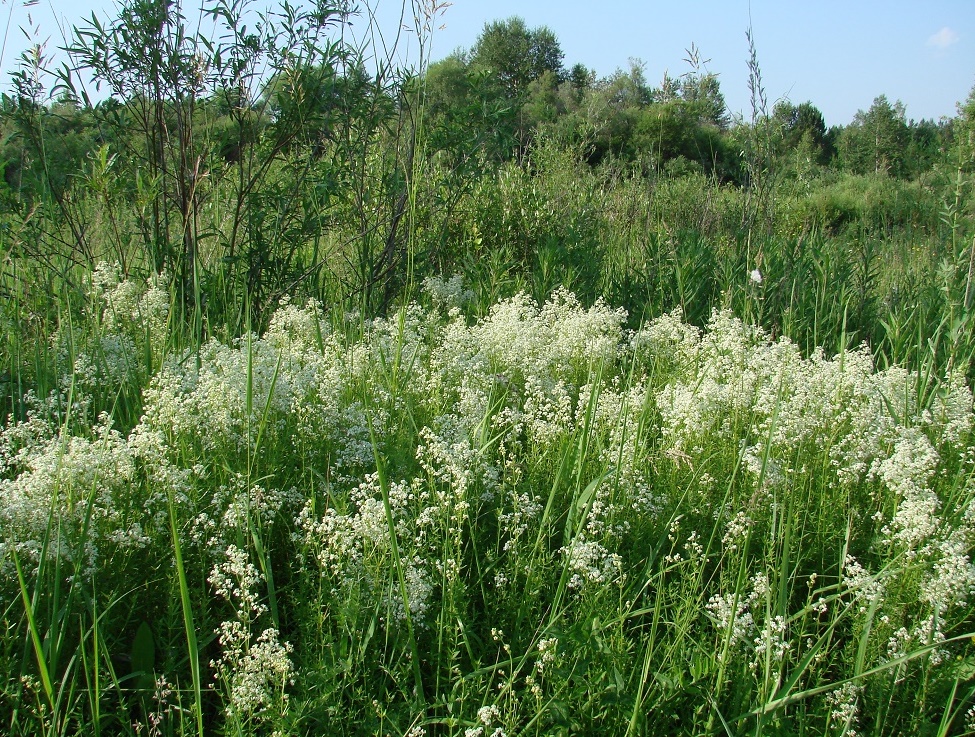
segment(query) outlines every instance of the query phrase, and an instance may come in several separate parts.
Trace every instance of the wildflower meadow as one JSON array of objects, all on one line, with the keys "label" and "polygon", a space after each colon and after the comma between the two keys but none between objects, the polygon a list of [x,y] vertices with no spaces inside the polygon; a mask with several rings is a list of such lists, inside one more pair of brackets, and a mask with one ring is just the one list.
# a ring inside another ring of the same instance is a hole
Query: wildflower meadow
[{"label": "wildflower meadow", "polygon": [[[436,1],[403,5],[420,48],[416,69],[353,23],[374,23],[341,2],[285,4],[254,17],[251,4],[218,0],[193,15],[184,4],[122,0],[115,16],[78,23],[64,43],[72,64],[52,68],[43,42],[24,55],[0,104],[0,734],[12,737],[296,737],[300,735],[495,737],[558,735],[975,735],[975,219],[975,91],[950,121],[912,121],[883,95],[847,125],[828,129],[814,105],[767,104],[752,32],[748,32],[752,120],[733,119],[692,46],[689,72],[651,88],[638,65],[601,80],[580,64],[567,68],[555,35],[516,18],[487,24],[475,46],[431,63],[429,40],[446,6]],[[497,70],[520,53],[538,63]],[[108,97],[89,97],[81,71]]]},{"label": "wildflower meadow", "polygon": [[[76,336],[69,370],[50,397],[27,396],[27,416],[3,430],[0,512],[3,528],[5,708],[15,733],[72,733],[98,723],[104,733],[189,734],[216,729],[230,733],[491,734],[722,732],[736,725],[771,734],[797,724],[814,733],[909,732],[971,720],[972,636],[969,599],[975,589],[972,394],[962,378],[951,378],[920,394],[916,375],[895,365],[880,371],[865,348],[803,357],[795,345],[720,310],[700,329],[673,311],[630,331],[624,313],[599,302],[588,308],[563,289],[541,304],[522,294],[500,301],[478,320],[465,317],[461,280],[427,279],[420,295],[385,318],[330,321],[319,303],[280,303],[265,332],[160,356],[152,326],[166,323],[169,304],[153,283],[128,282],[103,265],[90,278],[96,334]],[[100,406],[130,395],[141,387],[140,419],[124,431]]]}]

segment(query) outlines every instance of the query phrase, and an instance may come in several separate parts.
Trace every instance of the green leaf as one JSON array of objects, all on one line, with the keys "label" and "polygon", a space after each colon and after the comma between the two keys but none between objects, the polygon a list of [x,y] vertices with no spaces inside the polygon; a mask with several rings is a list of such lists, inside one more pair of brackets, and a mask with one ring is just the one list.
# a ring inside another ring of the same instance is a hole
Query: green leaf
[{"label": "green leaf", "polygon": [[143,621],[137,631],[132,645],[131,658],[132,672],[135,677],[135,688],[147,690],[154,686],[155,646],[152,631],[147,622]]}]

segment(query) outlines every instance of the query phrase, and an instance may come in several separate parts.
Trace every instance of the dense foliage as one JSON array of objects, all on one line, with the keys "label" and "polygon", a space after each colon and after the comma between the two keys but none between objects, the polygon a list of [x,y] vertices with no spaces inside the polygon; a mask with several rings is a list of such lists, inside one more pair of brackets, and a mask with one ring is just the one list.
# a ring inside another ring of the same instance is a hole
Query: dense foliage
[{"label": "dense foliage", "polygon": [[[356,42],[346,2],[267,8],[226,0],[196,8],[154,0],[124,0],[114,17],[80,23],[67,46],[74,64],[49,71],[43,46],[26,54],[0,107],[0,329],[0,712],[0,730],[12,735],[371,734],[484,736],[527,734],[962,734],[975,732],[975,464],[971,383],[975,376],[975,89],[950,121],[909,121],[904,106],[879,95],[847,125],[829,128],[814,103],[766,102],[754,43],[748,65],[754,105],[749,121],[729,117],[718,79],[692,46],[686,73],[650,86],[639,61],[601,80],[581,63],[568,64],[554,32],[513,18],[488,23],[474,46],[430,64],[428,44],[444,5],[415,4],[419,68],[404,71],[393,48]],[[100,86],[93,101],[80,80]]]}]

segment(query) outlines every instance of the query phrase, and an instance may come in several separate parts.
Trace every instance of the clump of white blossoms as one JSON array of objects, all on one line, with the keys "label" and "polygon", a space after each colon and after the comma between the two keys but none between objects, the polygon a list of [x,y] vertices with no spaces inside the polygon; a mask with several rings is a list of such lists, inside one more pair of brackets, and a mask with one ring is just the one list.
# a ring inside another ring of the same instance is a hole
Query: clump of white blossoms
[{"label": "clump of white blossoms", "polygon": [[[700,340],[692,333],[684,334],[664,320],[685,370],[671,372],[668,383],[657,395],[664,437],[674,447],[685,452],[700,449],[712,435],[739,425],[758,441],[746,457],[757,459],[752,474],[768,468],[766,459],[773,459],[786,475],[792,473],[791,456],[801,448],[827,451],[840,481],[860,481],[875,463],[886,459],[889,444],[897,438],[901,422],[922,422],[953,443],[970,428],[971,402],[969,390],[956,382],[946,386],[934,399],[935,412],[923,412],[903,401],[910,396],[913,377],[898,367],[875,373],[868,349],[853,350],[827,360],[821,351],[804,360],[795,345],[783,338],[773,343],[761,330],[746,325],[726,312],[716,312]],[[669,343],[655,339],[649,343],[664,348]]]},{"label": "clump of white blossoms", "polygon": [[[434,586],[430,576],[425,569],[425,562],[417,556],[405,565],[403,573],[403,581],[404,587],[400,587],[396,581],[391,582],[390,592],[387,601],[387,607],[394,621],[402,624],[407,621],[407,610],[409,613],[409,620],[416,626],[420,628],[426,628],[424,618],[432,602],[434,591]],[[402,588],[405,588],[405,603]]]},{"label": "clump of white blossoms", "polygon": [[[722,641],[718,646],[733,651],[739,643],[747,643],[756,631],[756,619],[759,615],[760,603],[764,604],[764,598],[769,594],[769,584],[767,574],[759,573],[752,577],[748,591],[734,591],[723,594],[713,594],[705,608],[720,634]],[[754,639],[754,643],[760,643],[766,646],[772,634],[771,629],[766,635]]]},{"label": "clump of white blossoms", "polygon": [[[431,310],[410,303],[388,317],[333,332],[320,304],[281,302],[266,332],[168,357],[142,393],[143,417],[127,437],[105,420],[81,431],[35,415],[0,432],[0,546],[14,546],[20,558],[37,564],[44,536],[54,529],[50,551],[80,571],[98,574],[109,550],[133,550],[170,537],[171,512],[189,564],[206,566],[192,573],[224,612],[213,666],[229,717],[263,721],[283,710],[294,670],[288,636],[272,627],[259,555],[299,558],[276,603],[282,609],[308,593],[322,631],[335,632],[366,615],[386,632],[372,639],[400,653],[408,619],[422,638],[473,609],[501,616],[525,590],[560,589],[567,617],[645,586],[646,596],[678,595],[693,603],[687,621],[747,680],[767,675],[814,646],[825,631],[862,631],[862,617],[872,616],[869,668],[926,649],[925,668],[944,661],[975,594],[975,505],[972,500],[971,393],[957,377],[919,398],[916,375],[896,367],[877,372],[869,349],[805,356],[786,338],[773,339],[726,312],[716,312],[704,330],[688,325],[676,311],[628,334],[622,313],[599,302],[588,308],[563,289],[542,305],[522,294],[500,302],[481,320],[466,319],[458,306],[468,298],[459,279],[429,281]],[[144,326],[167,315],[160,293],[103,269],[95,278],[103,343],[88,343],[74,383],[109,376],[106,357],[121,366],[133,345],[143,367]],[[574,657],[571,646],[534,633],[521,671],[507,676],[543,702]],[[483,712],[463,723],[471,735],[500,734],[518,724],[486,700]],[[802,575],[772,582],[781,531],[798,519],[789,566]],[[834,726],[847,718],[860,696],[841,689],[830,703]],[[689,521],[668,555],[650,552],[667,534],[667,519]],[[803,583],[813,569],[822,577],[817,587]],[[806,555],[821,537],[828,547]]]},{"label": "clump of white blossoms", "polygon": [[859,605],[860,612],[864,613],[873,605],[882,599],[884,592],[884,583],[865,568],[851,555],[847,555],[844,561],[842,572],[844,585]]},{"label": "clump of white blossoms", "polygon": [[85,392],[103,391],[124,386],[137,387],[144,382],[165,356],[170,308],[170,293],[165,287],[166,275],[156,274],[141,282],[122,278],[120,267],[116,264],[100,263],[93,272],[88,292],[90,303],[92,332],[88,336],[69,326],[59,329],[52,340],[62,359],[73,358],[72,371],[61,378],[63,384]]},{"label": "clump of white blossoms", "polygon": [[638,358],[649,364],[654,374],[664,379],[673,376],[684,376],[695,369],[701,345],[701,331],[684,320],[682,311],[678,309],[653,320],[636,332],[631,339],[632,350]]},{"label": "clump of white blossoms", "polygon": [[897,510],[884,531],[890,541],[914,550],[934,533],[940,523],[937,514],[941,502],[928,484],[936,470],[939,458],[927,437],[916,428],[906,428],[901,431],[889,457],[875,461],[869,475],[882,480],[898,501]]},{"label": "clump of white blossoms", "polygon": [[104,549],[145,547],[149,541],[146,524],[151,518],[137,481],[138,459],[121,434],[112,428],[109,418],[103,415],[91,438],[71,436],[62,431],[52,436],[42,431],[36,420],[4,431],[5,445],[9,448],[25,443],[4,460],[4,466],[17,472],[12,478],[0,479],[0,526],[6,532],[0,540],[0,551],[11,545],[18,554],[37,565],[44,549],[48,556],[72,562],[76,574],[90,577],[97,569]]},{"label": "clump of white blossoms", "polygon": [[768,660],[772,670],[779,670],[784,659],[792,651],[792,645],[788,637],[788,623],[783,615],[776,615],[766,619],[758,634],[753,641],[754,655],[750,665],[753,671],[761,668]]},{"label": "clump of white blossoms", "polygon": [[620,555],[610,551],[598,541],[585,539],[585,535],[579,534],[571,543],[560,551],[566,560],[566,564],[571,574],[567,584],[570,589],[582,590],[591,587],[599,587],[622,582],[623,578],[622,566],[623,562]]},{"label": "clump of white blossoms", "polygon": [[848,737],[855,737],[859,734],[858,730],[859,698],[864,685],[849,681],[838,688],[827,693],[825,699],[826,703],[831,709],[829,715],[830,729]]},{"label": "clump of white blossoms", "polygon": [[231,605],[236,614],[235,618],[222,622],[217,631],[221,652],[220,658],[210,663],[226,694],[225,711],[227,717],[238,722],[270,719],[283,711],[288,696],[286,689],[293,679],[293,666],[289,656],[293,646],[280,640],[277,628],[266,627],[255,637],[257,622],[267,610],[258,593],[263,577],[249,560],[246,552],[234,546],[228,546],[224,554],[224,560],[214,566],[208,579],[216,594]]},{"label": "clump of white blossoms", "polygon": [[282,711],[288,699],[286,688],[293,680],[293,667],[290,657],[293,647],[288,643],[280,643],[277,629],[267,628],[255,639],[237,622],[223,622],[218,631],[218,639],[223,651],[221,658],[211,664],[227,692],[226,715],[235,720],[259,720],[275,716],[272,710]]},{"label": "clump of white blossoms", "polygon": [[448,279],[438,276],[427,276],[422,283],[423,291],[430,296],[436,307],[442,310],[448,310],[454,308],[462,308],[475,299],[476,295],[472,290],[465,288],[462,275],[456,273]]},{"label": "clump of white blossoms", "polygon": [[465,730],[465,737],[506,737],[506,733],[502,726],[494,726],[502,719],[502,713],[499,707],[494,704],[480,707],[477,712],[478,725]]}]

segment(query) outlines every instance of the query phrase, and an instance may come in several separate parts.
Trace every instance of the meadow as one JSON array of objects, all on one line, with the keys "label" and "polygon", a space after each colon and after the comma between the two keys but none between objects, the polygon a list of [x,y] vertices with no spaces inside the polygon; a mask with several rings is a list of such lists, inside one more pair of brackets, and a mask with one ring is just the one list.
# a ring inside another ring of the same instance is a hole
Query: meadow
[{"label": "meadow", "polygon": [[[906,148],[899,167],[858,168],[860,121],[833,133],[834,154],[820,161],[809,130],[790,143],[788,121],[758,97],[752,122],[682,117],[696,148],[651,151],[640,125],[693,110],[708,79],[693,69],[674,98],[648,88],[640,105],[583,121],[584,106],[639,79],[538,81],[505,100],[475,63],[482,48],[411,74],[392,65],[365,74],[356,53],[330,36],[344,16],[282,9],[275,32],[254,40],[241,32],[211,54],[177,14],[149,17],[155,5],[127,4],[113,26],[77,32],[74,50],[118,97],[92,105],[63,78],[55,94],[41,85],[42,54],[23,60],[17,94],[0,105],[5,171],[0,203],[0,625],[0,730],[11,735],[458,735],[955,735],[975,733],[975,453],[973,439],[975,94],[939,131],[902,120],[904,136],[938,135],[934,149]],[[569,105],[549,120],[534,107],[552,89]],[[426,3],[415,18],[421,39],[442,8]],[[240,28],[234,4],[219,4],[229,31]],[[441,96],[445,77],[466,90],[459,98]],[[251,71],[260,57],[276,71],[270,80]]]}]

